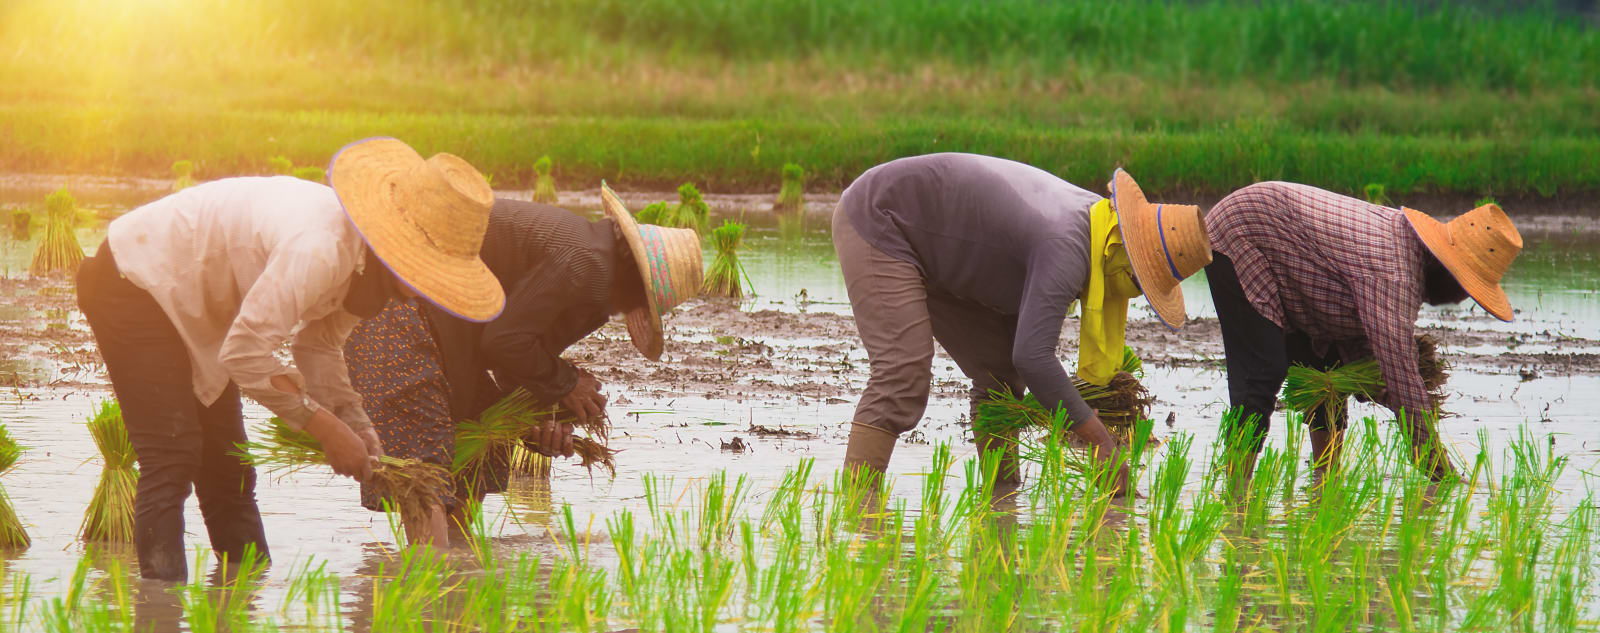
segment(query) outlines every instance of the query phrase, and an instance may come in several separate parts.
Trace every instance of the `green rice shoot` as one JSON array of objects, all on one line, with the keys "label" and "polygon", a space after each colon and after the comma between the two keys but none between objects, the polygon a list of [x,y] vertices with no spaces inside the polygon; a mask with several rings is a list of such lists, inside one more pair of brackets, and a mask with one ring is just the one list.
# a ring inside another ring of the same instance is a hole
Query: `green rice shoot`
[{"label": "green rice shoot", "polygon": [[[26,547],[32,542],[15,511],[9,496],[5,492],[3,487],[0,487],[0,548],[21,548]],[[0,476],[4,476],[16,465],[24,448],[13,438],[4,424],[0,424]]]},{"label": "green rice shoot", "polygon": [[[1073,383],[1087,403],[1098,411],[1099,416],[1114,438],[1124,444],[1130,442],[1138,421],[1148,419],[1149,406],[1153,400],[1139,381],[1142,374],[1142,361],[1125,345],[1121,369],[1106,386],[1097,386],[1074,376]],[[973,423],[974,431],[999,435],[1015,433],[1027,429],[1051,429],[1056,425],[1055,414],[1046,410],[1031,392],[1020,398],[1006,391],[994,391],[986,401],[979,403]]]},{"label": "green rice shoot", "polygon": [[174,181],[172,185],[172,191],[178,191],[193,186],[197,183],[193,177],[194,165],[192,161],[185,159],[174,161],[170,168],[174,176]]},{"label": "green rice shoot", "polygon": [[702,232],[708,223],[709,206],[704,202],[702,195],[693,183],[685,182],[678,188],[679,202],[674,205],[659,203],[648,205],[635,216],[639,222],[672,228],[692,228]]},{"label": "green rice shoot", "polygon": [[744,223],[725,220],[723,224],[712,231],[712,243],[715,250],[715,257],[706,272],[703,290],[706,295],[728,297],[738,299],[745,296],[750,285],[748,273],[739,259],[738,254],[746,228]]},{"label": "green rice shoot", "polygon": [[536,181],[532,199],[535,202],[554,204],[559,200],[552,174],[552,161],[548,155],[544,155],[535,161],[533,167],[536,174]]},{"label": "green rice shoot", "polygon": [[83,542],[102,542],[131,543],[134,537],[134,505],[139,475],[137,468],[137,455],[131,443],[119,404],[114,398],[101,402],[97,412],[88,421],[86,425],[103,461],[101,475],[80,526],[79,535]]},{"label": "green rice shoot", "polygon": [[781,173],[781,188],[773,208],[777,213],[784,215],[804,214],[804,170],[800,165],[793,163],[786,163],[783,167]]},{"label": "green rice shoot", "polygon": [[[1320,409],[1331,420],[1338,419],[1347,412],[1349,398],[1354,395],[1373,400],[1386,386],[1376,359],[1366,358],[1353,363],[1341,364],[1326,371],[1321,371],[1301,365],[1291,366],[1288,370],[1282,395],[1285,405],[1291,410],[1304,413]],[[1448,364],[1441,359],[1437,340],[1429,335],[1416,336],[1419,370],[1434,414],[1443,418],[1444,386],[1448,378]]]},{"label": "green rice shoot", "polygon": [[[511,459],[515,471],[517,448],[532,456],[538,454],[525,441],[532,428],[548,422],[576,423],[576,417],[562,407],[540,407],[529,392],[518,389],[483,411],[476,419],[461,422],[457,429],[452,474],[469,482],[485,477],[497,459]],[[578,427],[591,437],[573,436],[574,446],[581,465],[591,470],[598,465],[614,473],[613,459],[616,452],[593,437],[605,438],[609,430],[609,421],[603,419]]]},{"label": "green rice shoot", "polygon": [[75,272],[84,258],[84,253],[76,238],[73,228],[75,224],[77,212],[76,199],[63,187],[46,197],[47,219],[45,235],[36,250],[29,269],[30,275],[39,276],[60,272],[68,274]]}]

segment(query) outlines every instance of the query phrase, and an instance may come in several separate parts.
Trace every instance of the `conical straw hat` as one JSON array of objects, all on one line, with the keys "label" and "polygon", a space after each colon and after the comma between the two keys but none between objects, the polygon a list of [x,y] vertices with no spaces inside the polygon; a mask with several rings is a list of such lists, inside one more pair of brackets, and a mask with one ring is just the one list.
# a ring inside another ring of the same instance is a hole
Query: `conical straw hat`
[{"label": "conical straw hat", "polygon": [[474,322],[490,321],[502,311],[505,298],[502,286],[478,256],[495,196],[484,177],[466,161],[443,152],[425,160],[404,142],[381,136],[357,141],[342,148],[330,162],[327,177],[349,218],[378,258],[408,287],[449,313]]},{"label": "conical straw hat", "polygon": [[602,181],[601,196],[604,210],[617,224],[628,244],[638,271],[644,281],[646,306],[629,311],[625,316],[628,332],[636,348],[649,360],[659,360],[663,352],[663,328],[660,315],[699,293],[703,279],[703,264],[699,235],[692,229],[666,228],[647,224],[639,225],[617,196]]},{"label": "conical straw hat", "polygon": [[1210,264],[1212,257],[1211,246],[1197,205],[1153,204],[1146,199],[1140,187],[1128,173],[1119,168],[1115,171],[1110,188],[1125,246],[1136,277],[1146,298],[1160,319],[1170,328],[1175,329],[1182,326],[1186,319],[1185,306],[1179,282]]},{"label": "conical straw hat", "polygon": [[1522,249],[1522,238],[1510,219],[1497,204],[1479,206],[1445,224],[1422,212],[1408,208],[1402,208],[1420,240],[1446,268],[1469,295],[1488,312],[1503,321],[1512,321],[1514,312],[1500,281]]}]

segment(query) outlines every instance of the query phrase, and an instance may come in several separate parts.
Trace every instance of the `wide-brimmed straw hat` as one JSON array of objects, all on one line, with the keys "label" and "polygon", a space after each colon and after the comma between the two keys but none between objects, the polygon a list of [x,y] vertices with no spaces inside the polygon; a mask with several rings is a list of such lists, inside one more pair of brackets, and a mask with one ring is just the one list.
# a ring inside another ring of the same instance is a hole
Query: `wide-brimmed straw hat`
[{"label": "wide-brimmed straw hat", "polygon": [[1151,204],[1131,175],[1119,168],[1115,172],[1109,185],[1125,247],[1136,278],[1145,296],[1160,319],[1170,328],[1180,328],[1186,320],[1183,296],[1178,283],[1208,265],[1212,259],[1211,245],[1197,205]]},{"label": "wide-brimmed straw hat", "polygon": [[1499,283],[1524,245],[1520,234],[1510,219],[1498,205],[1490,203],[1476,208],[1444,224],[1421,211],[1402,207],[1415,232],[1426,247],[1445,267],[1469,295],[1490,314],[1503,321],[1512,321],[1513,313],[1508,297]]},{"label": "wide-brimmed straw hat", "polygon": [[629,247],[644,284],[646,305],[627,312],[625,319],[631,340],[642,355],[651,360],[659,360],[663,352],[663,330],[661,315],[699,293],[703,280],[703,264],[699,236],[693,229],[669,228],[637,223],[618,197],[602,181],[601,196],[604,212],[617,223]]},{"label": "wide-brimmed straw hat", "polygon": [[382,137],[355,141],[339,151],[330,162],[327,177],[348,216],[374,253],[399,279],[418,294],[451,314],[476,322],[490,321],[502,311],[505,300],[503,287],[478,256],[495,196],[484,177],[462,158],[442,152],[424,160],[416,151],[397,139]]}]

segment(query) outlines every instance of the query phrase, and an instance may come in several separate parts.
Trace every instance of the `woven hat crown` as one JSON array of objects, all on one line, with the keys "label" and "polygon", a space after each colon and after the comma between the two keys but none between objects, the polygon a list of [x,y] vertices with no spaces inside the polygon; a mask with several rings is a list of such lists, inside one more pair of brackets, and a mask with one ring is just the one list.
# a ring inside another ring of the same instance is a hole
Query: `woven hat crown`
[{"label": "woven hat crown", "polygon": [[1523,243],[1520,234],[1502,209],[1497,204],[1487,204],[1461,215],[1447,224],[1452,246],[1459,250],[1461,263],[1476,276],[1489,283],[1499,283],[1522,249]]},{"label": "woven hat crown", "polygon": [[474,258],[478,256],[487,227],[490,210],[494,201],[493,191],[484,178],[466,161],[452,154],[440,153],[411,167],[404,177],[391,182],[391,199],[402,219],[415,227],[440,251],[455,257]]}]

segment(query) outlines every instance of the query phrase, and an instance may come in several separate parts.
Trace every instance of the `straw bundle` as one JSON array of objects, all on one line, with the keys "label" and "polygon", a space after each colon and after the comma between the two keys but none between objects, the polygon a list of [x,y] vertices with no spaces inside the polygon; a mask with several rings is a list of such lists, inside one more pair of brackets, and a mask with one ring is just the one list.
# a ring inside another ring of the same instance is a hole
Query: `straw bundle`
[{"label": "straw bundle", "polygon": [[[423,516],[450,490],[449,471],[442,466],[413,459],[386,457],[381,457],[368,483],[374,486],[380,495],[392,501],[404,516]],[[275,416],[266,425],[255,429],[263,441],[244,444],[240,454],[254,465],[272,471],[292,471],[314,465],[326,463],[326,457],[315,437],[304,431],[294,429]]]},{"label": "straw bundle", "polygon": [[716,252],[715,258],[706,272],[703,290],[707,295],[743,298],[748,284],[748,275],[737,255],[747,226],[741,222],[725,221],[722,225],[712,231],[712,242]]},{"label": "straw bundle", "polygon": [[[464,421],[458,426],[452,472],[469,481],[484,475],[497,456],[511,454],[518,447],[528,448],[526,442],[534,427],[549,421],[575,423],[575,418],[570,412],[558,407],[540,408],[532,396],[525,391],[518,389],[484,411],[477,419]],[[616,452],[601,442],[589,437],[573,436],[574,446],[582,466],[591,469],[598,464],[614,473],[613,459]],[[604,438],[609,429],[609,422],[603,418],[582,428],[592,436]]]},{"label": "straw bundle", "polygon": [[1074,386],[1089,405],[1097,410],[1102,422],[1113,429],[1128,430],[1137,421],[1148,418],[1150,405],[1155,400],[1139,381],[1142,376],[1142,362],[1130,347],[1125,346],[1122,364],[1118,371],[1106,385],[1095,385],[1074,375],[1073,380]]},{"label": "straw bundle", "polygon": [[59,271],[74,273],[85,256],[73,231],[77,210],[75,198],[63,187],[46,198],[46,205],[48,214],[45,234],[34,255],[30,268],[30,275],[44,275]]},{"label": "straw bundle", "polygon": [[193,162],[189,160],[177,160],[171,166],[171,171],[173,172],[175,180],[172,186],[172,191],[178,191],[195,185],[196,183],[192,175],[194,168]]},{"label": "straw bundle", "polygon": [[792,163],[786,163],[781,170],[782,185],[776,202],[773,209],[781,214],[799,214],[804,212],[804,184],[803,186],[804,172],[800,165]]},{"label": "straw bundle", "polygon": [[[0,548],[10,548],[27,547],[31,541],[3,488],[0,488]],[[16,464],[24,448],[13,439],[4,425],[0,423],[0,477],[10,471]]]},{"label": "straw bundle", "polygon": [[[1347,409],[1349,396],[1372,398],[1386,386],[1376,359],[1368,358],[1352,363],[1342,364],[1324,372],[1300,365],[1290,366],[1283,391],[1283,400],[1290,410],[1305,412],[1321,408],[1329,420],[1338,419]],[[1421,335],[1416,338],[1419,370],[1434,413],[1441,417],[1446,415],[1441,408],[1445,398],[1443,388],[1448,378],[1448,364],[1440,358],[1438,341],[1430,335]]]},{"label": "straw bundle", "polygon": [[80,539],[86,542],[132,542],[134,534],[133,520],[135,495],[139,476],[136,463],[137,456],[132,446],[118,402],[113,399],[102,402],[96,414],[89,419],[87,426],[104,462],[100,478],[80,526]]},{"label": "straw bundle", "polygon": [[536,182],[532,198],[533,202],[549,203],[553,204],[559,201],[553,178],[551,174],[552,164],[551,158],[547,155],[541,157],[534,163],[533,167],[536,173]]}]

